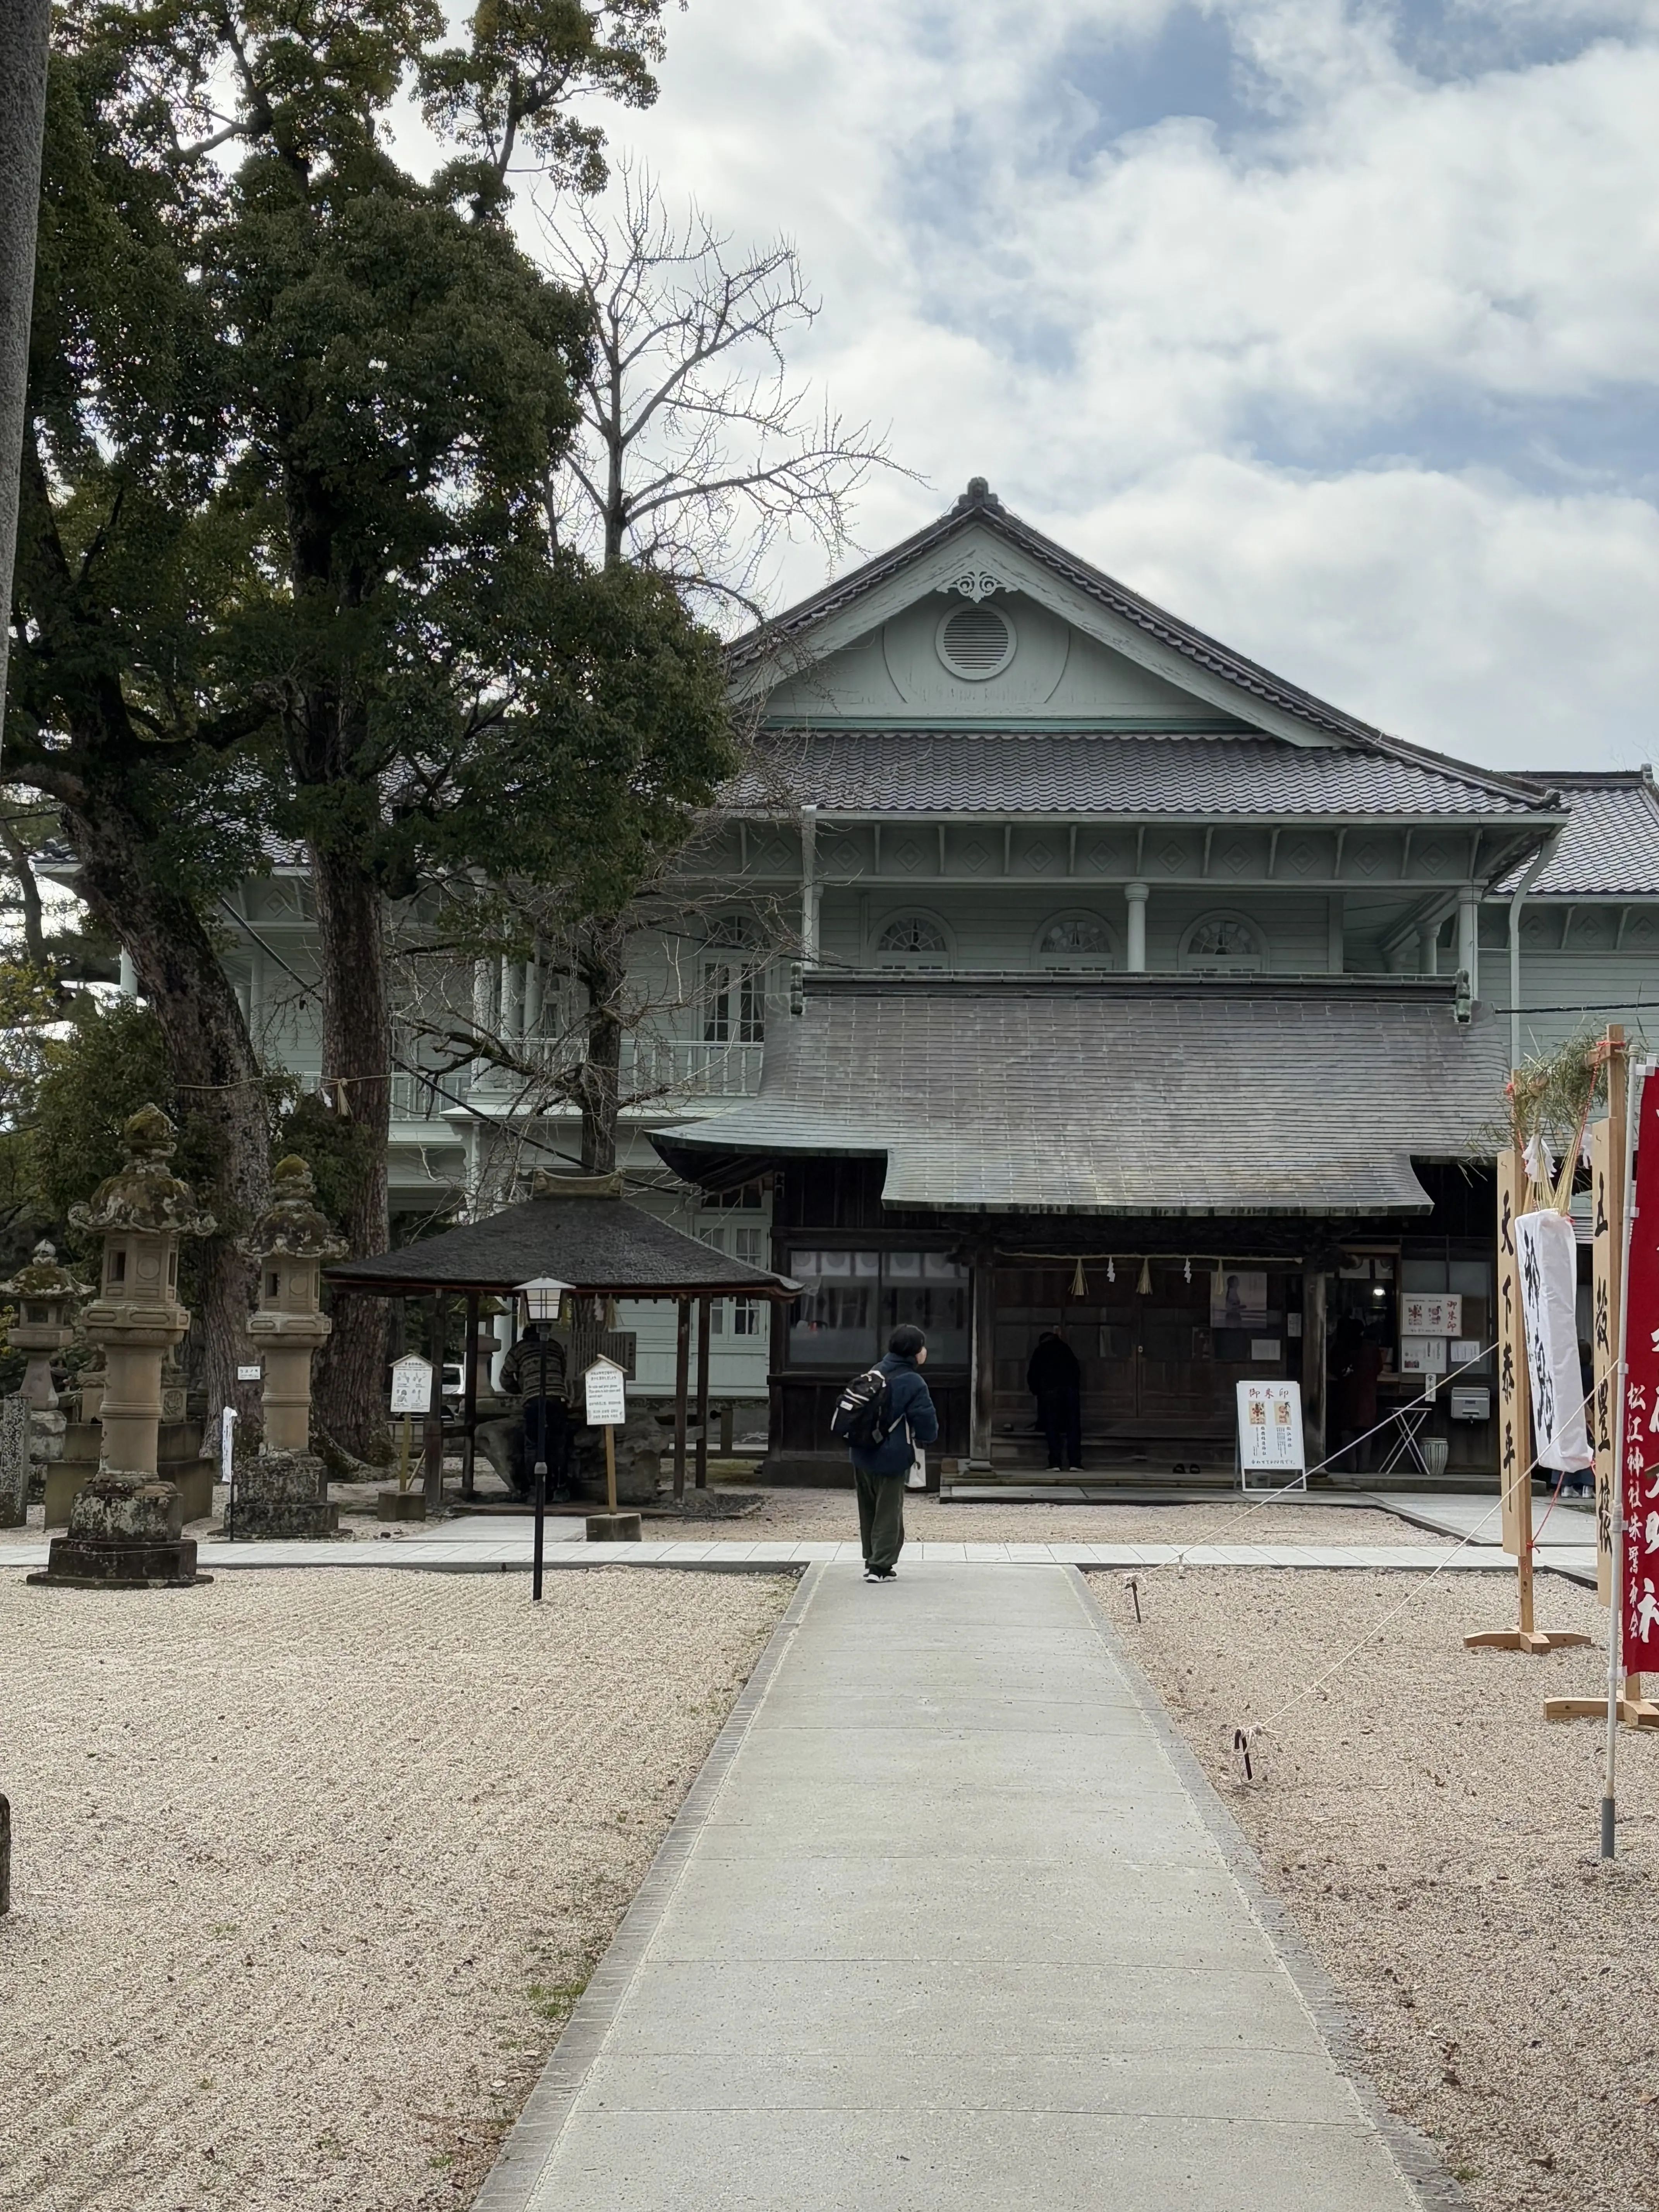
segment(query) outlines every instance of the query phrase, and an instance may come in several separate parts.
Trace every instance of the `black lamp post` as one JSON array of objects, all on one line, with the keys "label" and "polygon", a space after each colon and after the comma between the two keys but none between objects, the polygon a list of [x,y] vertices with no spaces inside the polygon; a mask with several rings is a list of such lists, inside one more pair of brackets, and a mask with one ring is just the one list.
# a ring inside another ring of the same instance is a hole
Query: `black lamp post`
[{"label": "black lamp post", "polygon": [[550,1328],[556,1320],[563,1296],[571,1286],[545,1275],[517,1285],[517,1295],[524,1299],[528,1323],[540,1328],[540,1366],[537,1454],[534,1468],[534,1532],[532,1601],[540,1601],[543,1593],[545,1510],[548,1470],[547,1445],[547,1349]]}]

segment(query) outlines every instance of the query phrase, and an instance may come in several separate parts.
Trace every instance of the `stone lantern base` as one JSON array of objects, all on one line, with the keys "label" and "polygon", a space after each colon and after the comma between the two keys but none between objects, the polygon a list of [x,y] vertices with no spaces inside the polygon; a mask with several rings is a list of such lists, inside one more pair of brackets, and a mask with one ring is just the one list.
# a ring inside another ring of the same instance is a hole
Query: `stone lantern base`
[{"label": "stone lantern base", "polygon": [[320,1458],[307,1450],[264,1450],[237,1467],[230,1534],[237,1540],[331,1537],[337,1534],[339,1508],[328,1501],[326,1469]]},{"label": "stone lantern base", "polygon": [[176,1486],[143,1472],[102,1470],[83,1486],[71,1504],[68,1534],[52,1540],[47,1568],[27,1577],[31,1583],[104,1588],[185,1587],[213,1579],[196,1571],[197,1543],[182,1536],[182,1502]]}]

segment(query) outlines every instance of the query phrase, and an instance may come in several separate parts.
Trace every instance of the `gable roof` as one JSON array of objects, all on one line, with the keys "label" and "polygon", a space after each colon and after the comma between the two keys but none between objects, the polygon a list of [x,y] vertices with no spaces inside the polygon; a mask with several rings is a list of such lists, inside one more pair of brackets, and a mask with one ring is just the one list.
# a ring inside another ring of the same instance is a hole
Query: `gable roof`
[{"label": "gable roof", "polygon": [[1352,716],[1220,643],[1082,560],[1006,509],[981,477],[975,477],[948,513],[883,554],[740,637],[727,650],[733,677],[763,678],[768,662],[776,663],[780,675],[793,673],[813,657],[805,648],[814,635],[967,532],[988,531],[1067,586],[1194,669],[1224,683],[1243,697],[1299,726],[1313,738],[1349,745],[1395,760],[1414,763],[1488,793],[1516,811],[1533,814],[1554,811],[1559,803],[1535,781],[1496,774],[1407,743]]},{"label": "gable roof", "polygon": [[[1576,898],[1659,896],[1659,798],[1650,766],[1632,770],[1549,772],[1535,777],[1539,787],[1559,793],[1569,808],[1568,818],[1547,863],[1531,887],[1529,897]],[[1505,895],[1518,887],[1526,870],[1523,864],[1492,889]]]}]

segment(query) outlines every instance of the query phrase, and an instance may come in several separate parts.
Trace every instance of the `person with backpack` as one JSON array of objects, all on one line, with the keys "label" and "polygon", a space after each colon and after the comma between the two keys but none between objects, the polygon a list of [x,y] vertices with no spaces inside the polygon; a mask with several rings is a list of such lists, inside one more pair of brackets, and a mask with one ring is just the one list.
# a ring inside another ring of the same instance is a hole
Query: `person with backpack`
[{"label": "person with backpack", "polygon": [[854,1471],[866,1581],[884,1583],[895,1579],[896,1561],[904,1541],[903,1501],[907,1478],[918,1447],[932,1443],[939,1433],[937,1413],[920,1370],[927,1358],[926,1336],[921,1328],[908,1323],[893,1330],[886,1352],[877,1366],[852,1379],[842,1394],[831,1419],[831,1431],[847,1440]]}]

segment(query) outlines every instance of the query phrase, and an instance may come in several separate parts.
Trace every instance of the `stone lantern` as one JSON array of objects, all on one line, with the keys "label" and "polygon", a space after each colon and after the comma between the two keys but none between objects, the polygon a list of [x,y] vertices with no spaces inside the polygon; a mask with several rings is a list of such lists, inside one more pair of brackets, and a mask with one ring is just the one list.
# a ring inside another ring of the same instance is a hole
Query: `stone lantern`
[{"label": "stone lantern", "polygon": [[62,1351],[71,1340],[73,1308],[77,1300],[90,1295],[90,1287],[76,1280],[58,1261],[54,1244],[43,1239],[34,1249],[29,1263],[10,1281],[0,1285],[0,1294],[15,1302],[17,1315],[8,1333],[11,1345],[30,1355],[19,1394],[32,1408],[43,1412],[54,1410],[58,1403],[51,1370],[52,1354]]},{"label": "stone lantern", "polygon": [[273,1202],[240,1247],[259,1267],[259,1302],[247,1330],[263,1360],[264,1430],[261,1449],[253,1462],[239,1472],[233,1520],[235,1537],[326,1536],[337,1528],[337,1509],[326,1501],[326,1469],[310,1447],[311,1371],[314,1352],[331,1334],[331,1323],[320,1310],[320,1269],[325,1261],[344,1255],[347,1245],[316,1205],[313,1174],[304,1159],[289,1156],[273,1172]]},{"label": "stone lantern", "polygon": [[101,1411],[102,1438],[99,1473],[78,1492],[70,1508],[69,1534],[52,1541],[48,1568],[31,1581],[127,1585],[186,1584],[195,1581],[195,1543],[182,1537],[182,1503],[176,1485],[157,1480],[163,1354],[183,1339],[190,1317],[177,1297],[179,1239],[210,1235],[217,1225],[168,1165],[175,1148],[173,1125],[152,1104],[131,1117],[122,1132],[125,1165],[100,1185],[89,1204],[70,1209],[74,1225],[104,1237],[104,1257],[99,1294],[82,1316],[85,1335],[103,1353],[106,1380]]}]

